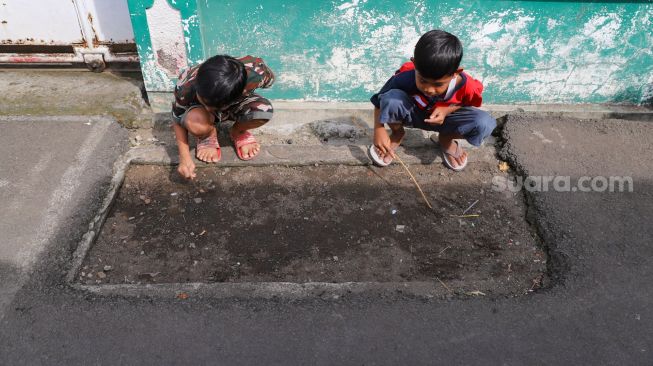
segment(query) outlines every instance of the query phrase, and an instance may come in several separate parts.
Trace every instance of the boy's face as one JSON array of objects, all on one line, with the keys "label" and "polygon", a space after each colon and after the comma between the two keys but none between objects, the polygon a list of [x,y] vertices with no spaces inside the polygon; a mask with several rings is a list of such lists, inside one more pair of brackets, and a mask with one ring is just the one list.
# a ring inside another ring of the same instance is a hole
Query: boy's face
[{"label": "boy's face", "polygon": [[441,78],[437,79],[432,79],[424,77],[415,69],[415,79],[417,88],[424,94],[429,97],[441,96],[447,92],[450,83],[452,79],[456,78],[463,69],[460,69],[450,75],[447,75]]}]

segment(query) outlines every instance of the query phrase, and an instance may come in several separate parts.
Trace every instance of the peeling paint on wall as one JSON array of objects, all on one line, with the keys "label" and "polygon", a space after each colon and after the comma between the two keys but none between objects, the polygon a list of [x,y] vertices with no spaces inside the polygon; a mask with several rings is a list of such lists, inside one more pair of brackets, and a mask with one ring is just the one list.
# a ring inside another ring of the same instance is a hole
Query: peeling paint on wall
[{"label": "peeling paint on wall", "polygon": [[[458,35],[466,49],[462,67],[485,83],[485,101],[492,103],[587,103],[620,102],[641,103],[652,99],[653,69],[652,3],[636,3],[493,1],[462,2],[450,0],[375,0],[339,0],[310,2],[265,0],[235,1],[197,0],[198,13],[181,20],[181,26],[187,35],[190,26],[201,27],[203,53],[207,56],[222,53],[238,56],[249,54],[263,57],[278,75],[276,85],[265,93],[267,97],[283,99],[364,101],[384,84],[402,62],[408,59],[419,36],[430,29],[441,28]],[[200,46],[184,39],[191,48]]]},{"label": "peeling paint on wall", "polygon": [[185,43],[189,41],[184,38],[182,25],[188,22],[188,20],[182,20],[178,10],[172,8],[166,0],[155,0],[151,8],[146,10],[147,20],[150,27],[150,36],[155,59],[159,69],[162,69],[169,78],[175,78],[179,73],[180,69],[187,67],[187,58],[185,48]]}]

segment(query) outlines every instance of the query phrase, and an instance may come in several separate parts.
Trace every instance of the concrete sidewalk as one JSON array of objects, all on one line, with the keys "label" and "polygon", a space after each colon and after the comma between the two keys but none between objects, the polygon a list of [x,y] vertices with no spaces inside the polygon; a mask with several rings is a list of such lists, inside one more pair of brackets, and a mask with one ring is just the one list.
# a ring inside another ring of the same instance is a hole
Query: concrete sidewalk
[{"label": "concrete sidewalk", "polygon": [[[0,162],[0,194],[4,207],[0,215],[0,276],[0,315],[17,290],[25,283],[28,275],[46,262],[66,259],[73,243],[66,243],[66,239],[85,231],[103,193],[104,185],[111,179],[113,162],[127,149],[127,134],[114,120],[100,117],[60,117],[35,116],[23,118],[0,118],[0,154],[4,157]],[[52,252],[57,252],[64,258],[53,258]]]},{"label": "concrete sidewalk", "polygon": [[[337,299],[308,298],[300,301],[249,298],[221,299],[201,295],[182,301],[171,296],[146,297],[94,294],[72,289],[65,279],[75,250],[100,207],[114,175],[113,164],[128,151],[138,160],[168,164],[176,159],[176,148],[164,114],[151,121],[134,80],[100,74],[80,73],[33,79],[51,89],[24,87],[12,89],[0,101],[4,116],[0,118],[0,195],[4,209],[0,217],[0,364],[216,364],[469,364],[646,364],[652,359],[653,303],[651,232],[653,169],[650,159],[653,124],[633,120],[652,120],[650,109],[622,107],[547,106],[493,107],[498,115],[521,108],[548,115],[542,119],[526,113],[504,117],[502,135],[496,137],[502,158],[510,162],[519,176],[632,176],[635,191],[618,193],[528,192],[529,216],[549,250],[553,287],[530,295],[512,298],[422,299],[396,293],[390,296],[344,296]],[[359,105],[341,105],[308,113],[312,105],[279,104],[277,117],[257,135],[266,148],[257,164],[367,164],[364,146],[370,142],[369,109]],[[404,152],[409,163],[440,163],[425,135],[411,130]],[[494,159],[495,147],[490,144],[472,154],[473,159]],[[575,111],[594,118],[617,117],[632,119],[581,121],[567,119]],[[223,164],[240,165],[225,139]],[[24,75],[0,73],[10,83],[26,80]],[[74,100],[75,107],[66,108],[52,100]],[[80,90],[76,85],[92,85],[99,94]],[[107,93],[102,86],[109,79],[118,84]],[[29,110],[18,105],[40,105]],[[123,126],[142,127],[128,131]]]}]

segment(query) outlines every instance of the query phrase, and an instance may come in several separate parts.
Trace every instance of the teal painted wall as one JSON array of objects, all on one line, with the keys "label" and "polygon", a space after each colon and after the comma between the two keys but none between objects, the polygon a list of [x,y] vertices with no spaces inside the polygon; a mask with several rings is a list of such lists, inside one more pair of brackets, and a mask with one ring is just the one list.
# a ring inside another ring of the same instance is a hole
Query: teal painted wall
[{"label": "teal painted wall", "polygon": [[204,58],[220,52],[236,56],[250,54],[264,58],[277,74],[277,83],[264,95],[276,99],[366,101],[400,65],[411,56],[414,45],[421,34],[436,27],[458,35],[466,49],[462,67],[486,84],[485,103],[599,103],[614,102],[643,103],[653,99],[653,5],[649,2],[500,1],[370,0],[337,1],[213,0],[198,0],[195,4],[199,18],[197,34],[189,42],[201,48]]}]

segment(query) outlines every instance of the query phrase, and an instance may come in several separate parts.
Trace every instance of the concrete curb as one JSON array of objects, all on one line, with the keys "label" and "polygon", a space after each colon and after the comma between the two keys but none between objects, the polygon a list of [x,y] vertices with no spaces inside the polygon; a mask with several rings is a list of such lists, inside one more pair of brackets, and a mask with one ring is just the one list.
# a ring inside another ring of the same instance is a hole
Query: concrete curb
[{"label": "concrete curb", "polygon": [[[372,162],[368,155],[367,145],[352,145],[340,146],[318,145],[268,145],[262,147],[261,154],[253,161],[242,161],[236,155],[234,150],[228,146],[222,148],[222,159],[216,164],[209,164],[199,161],[195,161],[197,167],[213,167],[218,169],[224,167],[266,166],[271,165],[297,166],[314,165],[356,165],[371,166]],[[170,155],[166,147],[160,146],[135,147],[130,151],[129,163],[134,164],[178,165],[178,154]],[[438,149],[431,146],[415,147],[402,147],[396,149],[401,155],[404,162],[411,164],[438,164],[443,161]],[[469,159],[471,163],[475,161],[476,156],[472,154]]]},{"label": "concrete curb", "polygon": [[334,283],[321,282],[303,283],[278,282],[240,283],[189,283],[181,284],[175,283],[136,285],[129,284],[119,285],[90,285],[70,284],[74,288],[102,296],[146,297],[161,298],[173,298],[181,296],[221,299],[236,298],[245,298],[297,300],[309,298],[336,299],[344,296],[359,295],[392,296],[398,294],[423,298],[438,298],[450,294],[446,288],[435,282],[356,282]]},{"label": "concrete curb", "polygon": [[73,284],[75,276],[78,272],[88,251],[97,238],[121,186],[123,182],[125,173],[130,163],[129,152],[121,157],[114,163],[113,173],[114,172],[107,194],[103,200],[101,207],[96,215],[89,224],[88,231],[84,235],[73,255],[71,268],[66,276],[66,280],[71,284]]},{"label": "concrete curb", "polygon": [[11,122],[35,122],[39,123],[44,122],[56,122],[60,121],[73,122],[79,122],[83,123],[88,122],[97,122],[110,121],[116,123],[118,122],[112,116],[98,115],[58,115],[54,116],[40,115],[0,115],[0,121]]}]

